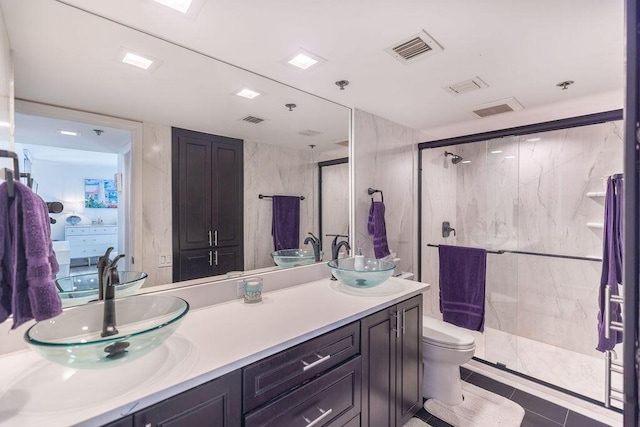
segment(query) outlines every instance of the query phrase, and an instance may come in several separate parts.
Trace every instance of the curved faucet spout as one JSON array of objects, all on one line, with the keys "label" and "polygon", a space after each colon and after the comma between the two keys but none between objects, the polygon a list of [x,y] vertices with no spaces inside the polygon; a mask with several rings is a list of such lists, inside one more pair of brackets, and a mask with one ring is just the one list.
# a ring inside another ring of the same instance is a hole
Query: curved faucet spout
[{"label": "curved faucet spout", "polygon": [[315,261],[318,262],[320,261],[320,254],[322,246],[321,241],[314,235],[310,232],[309,233],[308,232],[309,236],[304,240],[304,244],[311,244],[313,248],[314,252]]}]

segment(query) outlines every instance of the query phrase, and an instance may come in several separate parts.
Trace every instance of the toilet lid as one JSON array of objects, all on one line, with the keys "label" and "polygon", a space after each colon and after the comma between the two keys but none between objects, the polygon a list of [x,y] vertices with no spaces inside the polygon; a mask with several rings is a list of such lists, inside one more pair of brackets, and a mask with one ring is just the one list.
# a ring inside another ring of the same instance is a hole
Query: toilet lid
[{"label": "toilet lid", "polygon": [[461,328],[456,326],[434,318],[423,316],[423,338],[427,341],[444,347],[461,349],[473,347],[475,342],[473,335]]}]

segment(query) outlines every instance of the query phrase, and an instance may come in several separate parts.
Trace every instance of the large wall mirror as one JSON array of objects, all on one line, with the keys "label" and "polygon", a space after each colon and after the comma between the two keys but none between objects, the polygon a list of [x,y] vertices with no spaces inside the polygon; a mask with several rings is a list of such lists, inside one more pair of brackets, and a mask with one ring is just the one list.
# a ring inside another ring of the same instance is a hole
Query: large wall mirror
[{"label": "large wall mirror", "polygon": [[[22,162],[27,160],[38,192],[47,201],[61,201],[66,210],[53,216],[52,236],[55,241],[73,240],[74,227],[85,225],[104,229],[116,225],[118,251],[127,253],[126,268],[144,271],[149,275],[146,286],[172,283],[172,194],[171,143],[172,127],[243,140],[243,265],[242,272],[274,268],[271,229],[271,201],[258,195],[290,195],[303,196],[300,206],[300,245],[308,232],[319,233],[318,163],[347,156],[350,110],[345,107],[220,61],[212,57],[132,28],[113,20],[55,0],[0,0],[15,61],[16,147]],[[86,204],[96,186],[117,193],[117,208]],[[153,59],[153,64],[146,70],[122,62],[127,52]],[[251,100],[236,94],[244,88],[260,94]],[[101,235],[97,239],[103,247],[115,238]],[[323,233],[344,233],[324,226]],[[95,266],[95,253],[90,253],[88,264]],[[344,204],[340,215],[348,216],[348,205]],[[199,283],[209,278],[184,283]]]}]

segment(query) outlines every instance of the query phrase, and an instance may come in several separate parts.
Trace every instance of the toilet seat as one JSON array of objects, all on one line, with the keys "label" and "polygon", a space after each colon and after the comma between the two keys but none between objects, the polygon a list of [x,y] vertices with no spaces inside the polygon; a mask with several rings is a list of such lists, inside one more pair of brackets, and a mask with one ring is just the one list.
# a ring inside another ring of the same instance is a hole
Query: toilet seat
[{"label": "toilet seat", "polygon": [[431,317],[423,316],[423,341],[429,344],[440,347],[456,350],[467,350],[475,347],[475,340],[472,334],[459,327]]}]

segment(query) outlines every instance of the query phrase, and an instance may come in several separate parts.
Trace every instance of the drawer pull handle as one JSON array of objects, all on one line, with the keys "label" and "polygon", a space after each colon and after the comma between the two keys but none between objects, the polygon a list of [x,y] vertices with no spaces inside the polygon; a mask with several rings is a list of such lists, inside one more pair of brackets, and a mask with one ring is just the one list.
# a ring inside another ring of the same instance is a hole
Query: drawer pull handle
[{"label": "drawer pull handle", "polygon": [[317,424],[327,417],[332,413],[332,409],[329,409],[325,411],[318,407],[317,409],[322,413],[317,417],[317,418],[312,421],[307,418],[303,416],[303,419],[308,423],[306,427],[311,427]]},{"label": "drawer pull handle", "polygon": [[317,354],[315,354],[318,358],[319,359],[311,363],[308,363],[304,361],[302,361],[303,366],[304,364],[303,371],[306,371],[320,364],[325,362],[330,359],[331,355],[329,354],[323,357]]},{"label": "drawer pull handle", "polygon": [[212,245],[212,232],[210,229],[208,232],[208,241],[210,248]]}]

